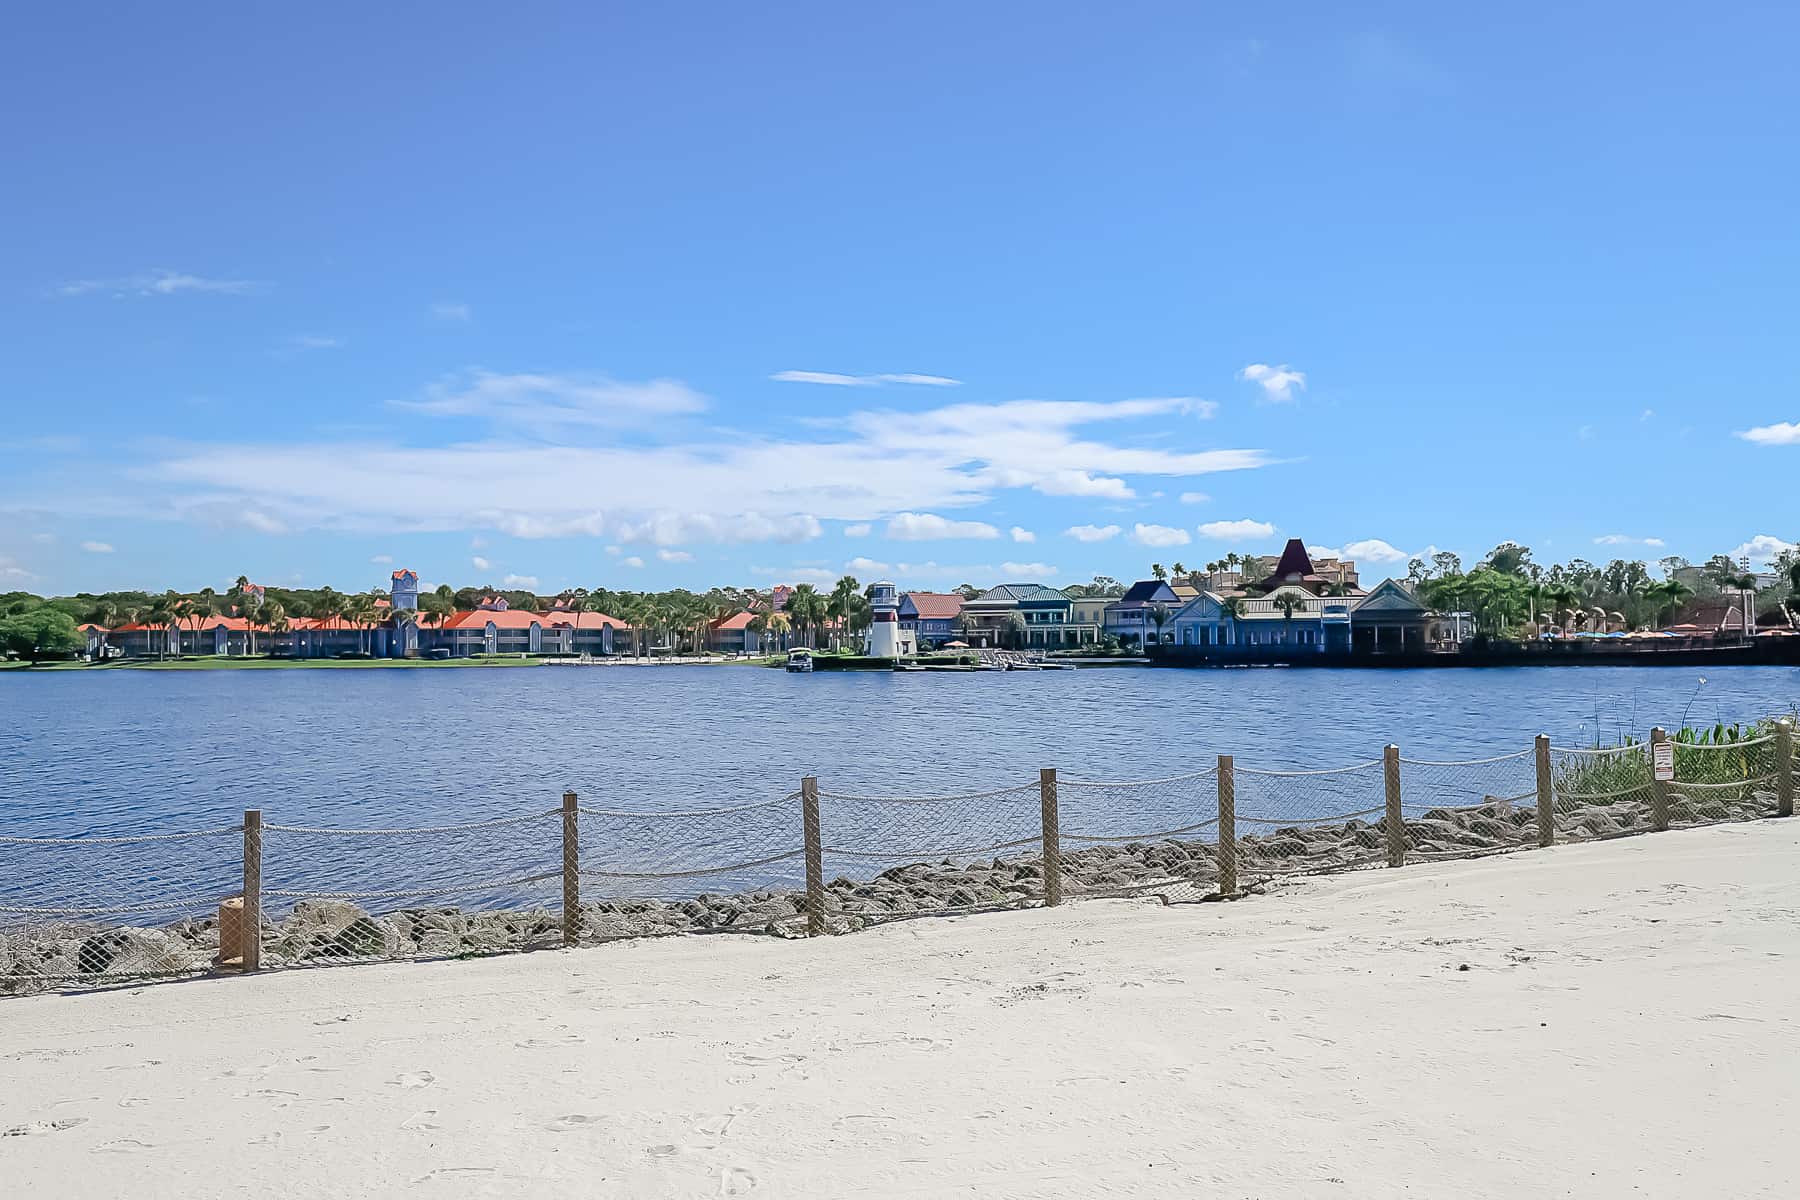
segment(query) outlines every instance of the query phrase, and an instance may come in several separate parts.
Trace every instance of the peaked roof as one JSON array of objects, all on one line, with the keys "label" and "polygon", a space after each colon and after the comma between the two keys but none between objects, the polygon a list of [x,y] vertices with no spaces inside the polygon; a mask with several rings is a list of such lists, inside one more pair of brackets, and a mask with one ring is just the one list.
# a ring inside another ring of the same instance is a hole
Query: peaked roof
[{"label": "peaked roof", "polygon": [[1291,577],[1304,577],[1315,573],[1315,568],[1301,539],[1291,538],[1287,543],[1277,564],[1271,574],[1272,579],[1279,580]]},{"label": "peaked roof", "polygon": [[960,594],[950,593],[907,592],[904,599],[911,601],[920,619],[929,620],[952,620],[960,615],[964,600]]},{"label": "peaked roof", "polygon": [[1152,603],[1177,599],[1176,593],[1164,581],[1152,579],[1135,582],[1120,599],[1120,603]]},{"label": "peaked roof", "polygon": [[1041,584],[1029,583],[1008,583],[990,589],[969,603],[1019,603],[1052,601],[1067,602],[1068,596],[1059,590]]},{"label": "peaked roof", "polygon": [[1366,595],[1356,601],[1352,612],[1426,612],[1426,606],[1405,586],[1390,578],[1379,584]]}]

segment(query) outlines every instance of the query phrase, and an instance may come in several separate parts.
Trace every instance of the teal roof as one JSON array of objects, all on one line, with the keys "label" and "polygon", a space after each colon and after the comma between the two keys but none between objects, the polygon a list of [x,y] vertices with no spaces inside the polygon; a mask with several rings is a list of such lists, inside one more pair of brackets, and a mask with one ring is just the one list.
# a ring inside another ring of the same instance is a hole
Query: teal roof
[{"label": "teal roof", "polygon": [[1069,603],[1069,597],[1060,590],[1039,584],[1029,583],[1001,584],[982,594],[974,603],[993,602],[1026,604],[1031,603]]}]

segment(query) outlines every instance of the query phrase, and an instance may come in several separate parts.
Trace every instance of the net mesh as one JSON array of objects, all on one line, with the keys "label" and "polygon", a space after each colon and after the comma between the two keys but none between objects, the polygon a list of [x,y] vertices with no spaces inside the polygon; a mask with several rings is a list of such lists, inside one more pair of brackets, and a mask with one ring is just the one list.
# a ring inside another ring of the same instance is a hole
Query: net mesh
[{"label": "net mesh", "polygon": [[796,792],[770,801],[728,807],[672,811],[620,811],[583,807],[580,811],[581,942],[593,942],[632,937],[701,932],[804,933],[805,875],[800,795]]},{"label": "net mesh", "polygon": [[460,825],[383,829],[321,828],[268,824],[262,827],[262,962],[269,966],[322,965],[374,960],[471,956],[561,944],[560,892],[562,875],[560,812],[542,812]]},{"label": "net mesh", "polygon": [[1698,743],[1679,740],[1674,741],[1674,780],[1668,785],[1670,825],[1687,825],[1759,819],[1776,815],[1779,769],[1777,739],[1772,735],[1755,738]]},{"label": "net mesh", "polygon": [[1535,751],[1525,750],[1514,754],[1474,760],[1446,761],[1400,758],[1402,806],[1408,857],[1426,860],[1462,857],[1523,848],[1537,844],[1537,788]]},{"label": "net mesh", "polygon": [[241,890],[243,837],[239,828],[127,837],[38,838],[0,836],[0,992],[20,992],[70,984],[101,985],[191,974],[209,970],[219,952],[219,905]]},{"label": "net mesh", "polygon": [[1386,861],[1385,782],[1381,759],[1339,768],[1312,771],[1259,769],[1237,765],[1235,775],[1238,876],[1247,884],[1270,875],[1306,873],[1373,865]]},{"label": "net mesh", "polygon": [[1155,894],[1170,902],[1201,898],[1216,892],[1219,882],[1219,771],[1215,767],[1185,774],[1139,781],[1058,780],[1057,789],[1062,896],[1068,898]]},{"label": "net mesh", "polygon": [[1654,827],[1654,799],[1651,776],[1651,755],[1647,743],[1636,742],[1616,747],[1592,748],[1551,748],[1551,772],[1555,839],[1560,840],[1591,840],[1649,831]]}]

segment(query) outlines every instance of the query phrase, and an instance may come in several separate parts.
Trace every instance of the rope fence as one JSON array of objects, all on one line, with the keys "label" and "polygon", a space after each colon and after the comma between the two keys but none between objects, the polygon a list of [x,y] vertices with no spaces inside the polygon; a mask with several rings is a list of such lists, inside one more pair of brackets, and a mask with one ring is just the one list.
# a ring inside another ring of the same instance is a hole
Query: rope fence
[{"label": "rope fence", "polygon": [[676,934],[751,933],[788,937],[843,933],[894,920],[1150,894],[1168,903],[1236,897],[1285,877],[1479,856],[1691,826],[1792,815],[1797,768],[1792,724],[1785,720],[1748,739],[1669,737],[1661,728],[1619,747],[1555,747],[1546,736],[1513,753],[1463,760],[1411,758],[1389,745],[1378,758],[1331,769],[1280,769],[1242,765],[1226,754],[1204,769],[1143,780],[1097,780],[1047,770],[1014,786],[936,796],[835,792],[808,776],[797,790],[762,802],[643,810],[592,807],[566,792],[561,806],[462,824],[393,828],[336,828],[279,824],[250,809],[240,825],[184,832],[112,836],[0,837],[0,994],[165,979],[218,971],[471,956]]}]

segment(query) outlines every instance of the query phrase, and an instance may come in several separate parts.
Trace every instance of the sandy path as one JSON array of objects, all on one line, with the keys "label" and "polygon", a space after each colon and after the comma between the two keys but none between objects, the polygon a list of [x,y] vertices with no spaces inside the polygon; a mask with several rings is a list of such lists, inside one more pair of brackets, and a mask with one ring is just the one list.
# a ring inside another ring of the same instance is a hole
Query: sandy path
[{"label": "sandy path", "polygon": [[1231,906],[1092,901],[1059,910],[913,922],[814,943],[704,937],[481,961],[312,971],[0,1002],[0,1191],[21,1197],[662,1196],[1791,1196],[1800,1162],[1800,820],[1704,829],[1501,858],[1325,878]]}]

